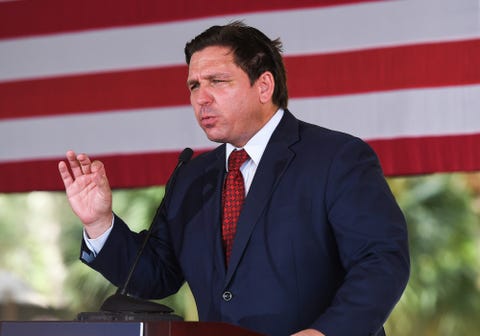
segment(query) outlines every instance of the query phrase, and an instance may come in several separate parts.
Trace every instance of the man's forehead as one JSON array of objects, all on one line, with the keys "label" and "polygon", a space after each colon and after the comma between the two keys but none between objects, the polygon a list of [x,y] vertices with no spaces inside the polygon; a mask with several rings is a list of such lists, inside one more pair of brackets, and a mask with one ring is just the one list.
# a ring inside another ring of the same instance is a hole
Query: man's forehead
[{"label": "man's forehead", "polygon": [[219,49],[220,48],[214,49],[213,48],[208,50],[204,49],[193,54],[188,68],[189,72],[189,77],[192,75],[196,76],[201,74],[203,78],[203,76],[209,76],[214,73],[227,73],[229,68],[233,65],[233,66],[238,67],[234,60],[233,55],[229,50],[225,50],[225,48]]},{"label": "man's forehead", "polygon": [[207,61],[210,59],[221,59],[233,61],[234,55],[231,48],[223,46],[211,46],[204,48],[193,53],[190,62],[190,66],[195,62],[203,61]]}]

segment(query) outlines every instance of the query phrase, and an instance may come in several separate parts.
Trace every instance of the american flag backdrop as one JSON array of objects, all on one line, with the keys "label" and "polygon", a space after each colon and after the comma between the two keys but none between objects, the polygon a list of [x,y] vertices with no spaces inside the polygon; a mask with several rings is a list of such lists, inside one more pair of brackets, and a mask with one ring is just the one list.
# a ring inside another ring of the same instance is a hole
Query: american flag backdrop
[{"label": "american flag backdrop", "polygon": [[289,109],[300,119],[356,135],[368,141],[378,154],[386,176],[423,173],[480,170],[480,2],[476,0],[401,0],[397,1],[313,0],[279,0],[209,1],[167,0],[109,1],[20,0],[0,2],[0,192],[17,192],[33,190],[59,190],[63,188],[56,166],[69,148],[105,161],[112,188],[164,185],[183,147],[191,147],[198,153],[215,147],[196,124],[189,102],[189,94],[186,86],[187,68],[184,61],[183,49],[186,42],[211,25],[240,20],[265,32],[270,38],[282,38],[290,93]]}]

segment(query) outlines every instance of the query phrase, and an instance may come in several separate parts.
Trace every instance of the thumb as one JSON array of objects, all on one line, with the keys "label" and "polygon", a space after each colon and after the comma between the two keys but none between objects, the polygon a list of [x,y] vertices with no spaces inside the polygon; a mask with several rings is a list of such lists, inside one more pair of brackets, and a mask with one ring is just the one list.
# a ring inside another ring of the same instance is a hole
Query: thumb
[{"label": "thumb", "polygon": [[105,175],[105,169],[103,163],[100,161],[96,160],[94,161],[93,161],[91,165],[91,169],[92,173],[96,173],[98,172],[102,173],[103,170],[103,175]]}]

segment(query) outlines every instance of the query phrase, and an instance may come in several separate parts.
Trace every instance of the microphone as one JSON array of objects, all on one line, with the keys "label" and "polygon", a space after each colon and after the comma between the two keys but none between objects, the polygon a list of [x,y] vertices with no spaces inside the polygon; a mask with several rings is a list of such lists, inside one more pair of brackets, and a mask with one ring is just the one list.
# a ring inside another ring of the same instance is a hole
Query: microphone
[{"label": "microphone", "polygon": [[182,318],[174,315],[170,315],[174,310],[162,304],[133,297],[128,295],[127,291],[129,283],[152,233],[154,225],[166,205],[166,201],[175,182],[179,171],[181,167],[189,162],[193,154],[193,150],[189,148],[185,148],[179,156],[178,162],[166,184],[164,196],[149,227],[146,235],[141,246],[137,252],[135,259],[131,266],[125,281],[122,286],[117,289],[116,293],[106,299],[99,309],[106,314],[86,313],[79,313],[78,320],[143,320],[153,318],[152,314],[157,316],[153,319],[176,319],[181,320]]},{"label": "microphone", "polygon": [[135,269],[151,235],[154,224],[159,216],[165,205],[165,201],[169,195],[169,192],[171,188],[175,183],[179,170],[183,165],[189,162],[193,154],[193,150],[189,148],[185,148],[181,153],[178,158],[178,162],[171,175],[166,185],[165,190],[164,196],[159,206],[147,232],[147,234],[140,249],[138,251],[135,259],[123,286],[116,291],[121,295],[126,295],[127,289],[128,286]]}]

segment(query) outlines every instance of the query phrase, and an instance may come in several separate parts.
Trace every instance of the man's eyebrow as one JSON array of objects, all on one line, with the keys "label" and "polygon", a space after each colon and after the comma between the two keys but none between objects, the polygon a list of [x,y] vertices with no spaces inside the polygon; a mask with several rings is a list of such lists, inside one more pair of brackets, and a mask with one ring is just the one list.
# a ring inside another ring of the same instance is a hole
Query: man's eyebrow
[{"label": "man's eyebrow", "polygon": [[[209,75],[206,75],[203,79],[208,80],[219,79],[217,78],[223,79],[227,79],[231,77],[231,75],[227,73],[219,72],[217,73],[213,73]],[[187,82],[187,86],[190,86],[194,84],[198,84],[199,82],[199,80],[195,79],[188,79]]]},{"label": "man's eyebrow", "polygon": [[218,78],[226,78],[230,77],[230,74],[229,73],[221,72],[216,72],[218,73],[213,73],[210,75],[206,76],[207,79]]},{"label": "man's eyebrow", "polygon": [[198,80],[194,79],[188,79],[187,82],[187,86],[189,87],[194,84],[197,84],[198,82]]}]

